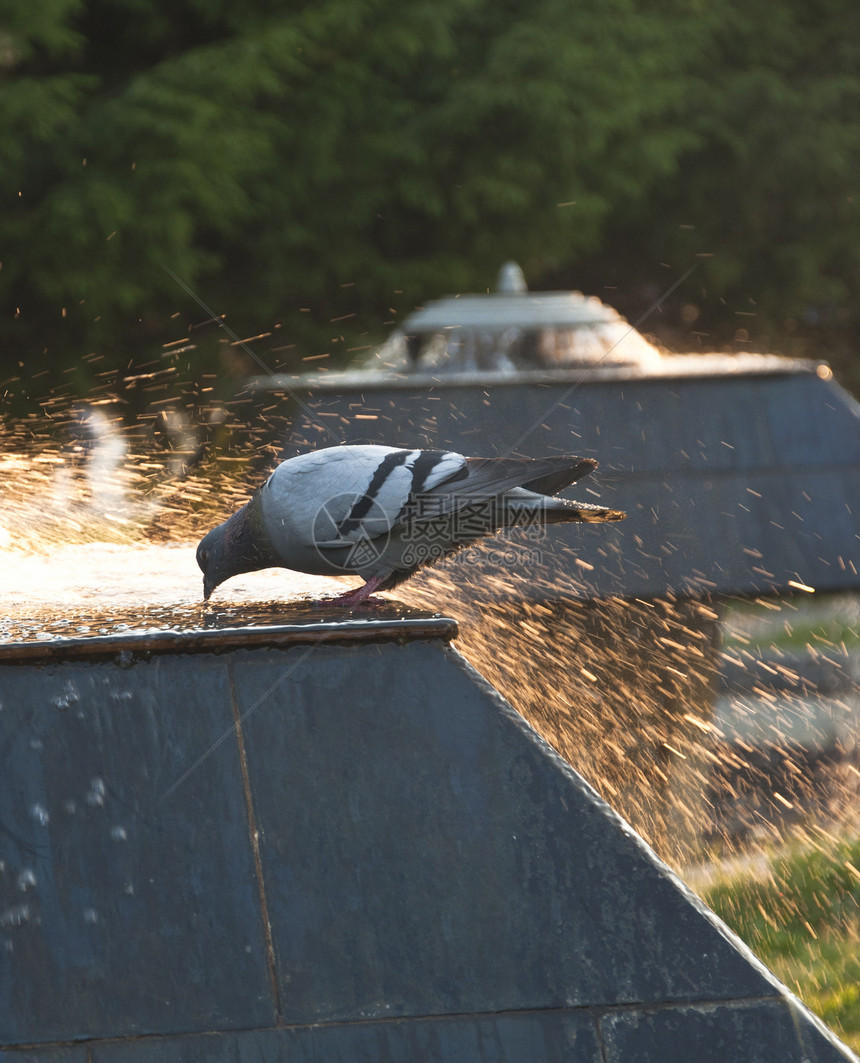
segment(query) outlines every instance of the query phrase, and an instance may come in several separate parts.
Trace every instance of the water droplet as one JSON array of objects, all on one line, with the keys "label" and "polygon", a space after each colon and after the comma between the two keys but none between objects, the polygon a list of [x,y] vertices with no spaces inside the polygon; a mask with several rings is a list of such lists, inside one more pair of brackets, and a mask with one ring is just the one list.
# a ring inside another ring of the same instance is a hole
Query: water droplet
[{"label": "water droplet", "polygon": [[84,909],[83,915],[84,921],[90,924],[96,924],[99,920],[99,913],[92,907]]},{"label": "water droplet", "polygon": [[50,821],[50,816],[46,809],[39,803],[35,803],[31,806],[30,813],[31,817],[42,826],[47,826]]},{"label": "water droplet", "polygon": [[4,910],[0,915],[0,927],[9,927],[20,926],[29,921],[30,915],[29,905],[25,904],[11,906]]},{"label": "water droplet", "polygon": [[123,893],[128,896],[133,896],[135,891],[132,882],[126,882],[123,887]]},{"label": "water droplet", "polygon": [[77,806],[75,800],[70,798],[65,801],[63,806],[64,810],[67,814],[72,815],[76,813]]},{"label": "water droplet", "polygon": [[72,705],[77,704],[79,697],[78,693],[72,681],[70,680],[66,682],[61,694],[52,699],[52,703],[58,710],[63,711],[67,710]]},{"label": "water droplet", "polygon": [[96,807],[104,804],[104,797],[106,791],[104,781],[100,778],[96,777],[91,780],[90,789],[86,796],[86,800],[89,805]]},{"label": "water droplet", "polygon": [[110,835],[114,841],[127,841],[127,833],[125,827],[118,825],[111,828]]},{"label": "water droplet", "polygon": [[34,872],[30,868],[26,868],[18,874],[17,884],[20,891],[26,892],[35,887],[37,882]]},{"label": "water droplet", "polygon": [[31,739],[29,745],[31,749],[36,751],[44,749],[43,743],[39,738],[35,738]]}]

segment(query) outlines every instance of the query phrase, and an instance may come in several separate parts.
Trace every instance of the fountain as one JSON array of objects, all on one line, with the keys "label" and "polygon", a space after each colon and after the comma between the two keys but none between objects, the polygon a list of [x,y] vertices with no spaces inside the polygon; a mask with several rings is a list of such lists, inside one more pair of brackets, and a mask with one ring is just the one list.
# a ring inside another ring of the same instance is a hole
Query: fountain
[{"label": "fountain", "polygon": [[443,298],[413,312],[364,368],[438,374],[456,373],[462,382],[463,374],[491,372],[522,372],[537,368],[566,368],[610,365],[645,368],[659,364],[660,353],[615,311],[595,297],[585,297],[581,292],[529,293],[519,265],[511,261],[501,268],[495,293]]},{"label": "fountain", "polygon": [[[459,625],[438,610],[467,578],[482,590],[472,608],[516,626],[496,662],[513,662],[512,684],[542,681],[527,650],[576,606],[587,617],[595,593],[612,595],[620,616],[635,612],[618,589],[628,540],[598,540],[578,530],[573,556],[547,538],[531,543],[562,596],[540,589],[534,572],[516,572],[479,553],[429,573],[410,606],[396,602],[346,613],[326,611],[311,601],[333,584],[269,571],[235,580],[216,605],[203,606],[189,537],[243,489],[217,468],[218,500],[207,470],[155,486],[131,498],[93,489],[85,470],[80,485],[106,544],[92,541],[83,507],[42,505],[69,488],[47,453],[36,471],[9,454],[6,467],[27,485],[4,517],[13,575],[5,587],[0,669],[0,731],[8,765],[0,809],[0,1047],[36,1063],[107,1063],[245,1058],[313,1060],[575,1058],[591,1063],[663,1060],[709,1049],[714,1060],[828,1061],[851,1058],[835,1039],[680,882],[670,870],[451,645]],[[460,431],[465,450],[487,449],[500,414],[550,411],[543,447],[568,449],[571,380],[582,380],[582,367],[498,372],[437,387],[425,364],[412,374],[371,371],[356,382],[314,377],[300,383],[312,431],[339,417],[339,429],[406,433],[421,396],[429,409],[407,438]],[[662,599],[647,602],[660,623],[612,624],[610,650],[567,658],[586,686],[575,704],[585,718],[612,684],[632,684],[648,656],[629,647],[663,639],[666,688],[699,644],[694,621],[713,622],[706,601],[674,595],[663,568]],[[149,542],[154,501],[177,516],[178,542]],[[631,571],[646,587],[654,575],[643,534]],[[620,498],[630,485],[612,467],[596,489]],[[136,486],[156,461],[127,453]],[[663,370],[625,366],[630,386]],[[602,364],[587,371],[607,385],[623,381]],[[47,534],[64,520],[68,539]],[[679,674],[676,698],[694,680]]]}]

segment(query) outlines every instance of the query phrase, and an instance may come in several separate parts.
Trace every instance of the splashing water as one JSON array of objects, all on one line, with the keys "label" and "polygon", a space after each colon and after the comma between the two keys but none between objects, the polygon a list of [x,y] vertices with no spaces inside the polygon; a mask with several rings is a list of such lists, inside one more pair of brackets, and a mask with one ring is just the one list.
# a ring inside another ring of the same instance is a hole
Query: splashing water
[{"label": "splashing water", "polygon": [[[449,612],[462,621],[458,648],[669,862],[679,868],[718,852],[755,851],[793,834],[809,838],[812,824],[845,823],[858,807],[856,661],[856,600],[849,618],[813,617],[793,600],[729,607],[724,603],[677,599],[584,601],[588,590],[553,586],[534,568],[482,563],[480,548],[420,574],[396,592],[396,598],[418,608]],[[106,404],[87,410],[52,407],[50,416],[0,424],[0,469],[4,490],[0,542],[8,557],[0,635],[5,640],[88,636],[129,631],[210,626],[212,614],[204,609],[194,547],[199,536],[245,501],[273,464],[271,439],[286,438],[286,428],[269,411],[252,432],[225,434],[225,418],[209,417],[221,434],[206,450],[183,414],[173,418],[169,447],[137,422],[129,426]],[[344,583],[270,570],[230,581],[217,605],[217,624],[270,623],[308,615],[308,600],[344,590]]]},{"label": "splashing water", "polygon": [[[407,584],[400,595],[414,605],[438,608],[441,601],[461,620],[460,649],[569,762],[677,869],[731,853],[761,851],[790,837],[808,838],[811,824],[853,821],[860,806],[860,765],[856,737],[860,732],[860,690],[855,680],[850,645],[859,650],[857,630],[845,621],[858,613],[857,599],[850,595],[819,604],[817,612],[792,599],[731,603],[677,599],[584,601],[571,597],[554,598],[548,586],[545,599],[534,601],[534,573],[480,574],[480,586],[474,586],[455,558]],[[739,704],[758,721],[757,737],[738,727]],[[815,662],[829,664],[828,679],[815,670]],[[752,627],[759,635],[755,644],[744,632]],[[829,626],[838,641],[821,634]]]},{"label": "splashing water", "polygon": [[[208,416],[221,434],[214,442],[193,431],[189,415],[180,410],[158,412],[158,423],[169,428],[166,442],[147,427],[146,417],[127,424],[113,405],[100,404],[87,408],[55,401],[48,416],[0,421],[0,477],[4,500],[0,516],[0,545],[7,562],[0,592],[0,637],[3,641],[105,635],[126,632],[278,621],[284,606],[267,606],[272,599],[290,598],[299,603],[345,589],[339,581],[273,572],[253,573],[231,582],[215,610],[203,608],[201,575],[194,558],[197,539],[245,502],[268,472],[275,448],[259,441],[252,427],[223,425],[227,417],[220,408]],[[269,438],[286,433],[267,420],[262,434]]]},{"label": "splashing water", "polygon": [[[449,613],[461,621],[457,648],[602,795],[695,887],[716,890],[712,903],[736,928],[761,918],[746,938],[754,947],[775,935],[782,956],[797,951],[811,981],[828,987],[813,943],[842,936],[856,959],[860,930],[860,815],[859,701],[860,611],[857,597],[719,602],[672,599],[587,601],[588,587],[554,585],[535,567],[486,559],[499,545],[493,542],[418,575],[391,596],[414,607]],[[343,591],[344,583],[277,571],[250,574],[225,584],[215,605],[205,606],[193,549],[200,536],[247,500],[279,456],[278,442],[288,439],[290,410],[283,394],[266,393],[267,408],[243,394],[232,402],[209,401],[187,383],[163,384],[164,370],[140,378],[151,404],[132,417],[116,396],[100,391],[86,405],[51,396],[37,416],[0,420],[0,546],[5,556],[0,637],[5,643],[146,631],[289,622],[319,615],[309,600]],[[37,918],[38,882],[32,868],[10,870],[13,895],[0,915],[0,926],[10,935]],[[64,803],[66,815],[81,815],[101,805],[114,816],[101,779],[91,779],[87,789]],[[36,801],[29,809],[34,822],[47,836],[60,820]],[[111,817],[104,828],[111,845],[134,844],[134,835]],[[855,965],[839,974],[834,994],[854,992],[860,975]],[[57,712],[78,711],[77,692],[68,687],[56,699]],[[727,876],[746,874],[753,884],[719,893]],[[564,363],[568,354],[561,348],[541,351],[544,362]],[[84,908],[81,920],[97,935],[100,914]],[[797,988],[795,973],[777,966],[778,973]],[[572,557],[570,571],[588,577]],[[505,354],[513,364],[516,336]],[[747,355],[738,368],[756,369]],[[807,895],[789,888],[800,879]],[[798,864],[796,852],[815,857]]]}]

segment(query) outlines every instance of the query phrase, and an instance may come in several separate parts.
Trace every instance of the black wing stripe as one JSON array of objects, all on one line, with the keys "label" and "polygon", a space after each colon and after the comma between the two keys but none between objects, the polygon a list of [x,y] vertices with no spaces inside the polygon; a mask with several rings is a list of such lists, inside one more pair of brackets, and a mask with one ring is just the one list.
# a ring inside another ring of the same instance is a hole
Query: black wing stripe
[{"label": "black wing stripe", "polygon": [[[452,452],[448,451],[425,451],[420,451],[412,466],[412,485],[409,494],[396,519],[395,524],[408,522],[421,508],[418,498],[425,490],[427,481],[431,474]],[[443,482],[448,483],[468,478],[468,467],[464,462],[460,469],[447,477]]]},{"label": "black wing stripe", "polygon": [[378,465],[364,494],[355,501],[349,513],[337,526],[338,533],[343,536],[350,533],[358,528],[363,518],[367,515],[384,483],[394,469],[404,464],[411,451],[403,450],[387,455]]},{"label": "black wing stripe", "polygon": [[420,452],[412,466],[412,479],[411,496],[421,493],[425,488],[427,480],[431,473],[443,460],[447,452],[426,450]]}]

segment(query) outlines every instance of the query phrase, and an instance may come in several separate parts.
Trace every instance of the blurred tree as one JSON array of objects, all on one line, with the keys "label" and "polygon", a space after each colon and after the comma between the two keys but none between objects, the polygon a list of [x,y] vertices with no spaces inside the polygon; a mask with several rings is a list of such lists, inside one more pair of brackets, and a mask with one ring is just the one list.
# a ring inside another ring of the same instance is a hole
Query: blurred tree
[{"label": "blurred tree", "polygon": [[[762,0],[617,0],[572,4],[567,0],[319,0],[312,2],[182,0],[6,0],[0,18],[0,220],[0,342],[6,358],[36,372],[81,374],[95,364],[103,374],[159,357],[161,347],[209,316],[174,282],[170,269],[240,334],[274,333],[255,348],[267,364],[329,353],[332,358],[378,339],[414,304],[445,291],[482,290],[503,260],[518,257],[534,287],[554,280],[593,290],[611,282],[624,309],[641,306],[701,254],[711,255],[677,297],[668,318],[725,342],[742,326],[752,338],[778,339],[816,315],[848,331],[857,324],[850,297],[858,269],[856,181],[860,136],[856,123],[860,14],[845,0],[769,5]],[[230,360],[212,363],[214,340],[197,328],[183,357],[228,369]]]},{"label": "blurred tree", "polygon": [[431,0],[404,5],[390,0],[333,0],[284,6],[269,0],[237,5],[208,0],[49,0],[34,27],[23,0],[10,0],[0,97],[0,191],[14,210],[3,212],[0,340],[29,364],[67,369],[93,350],[118,367],[181,335],[187,321],[204,317],[163,269],[177,273],[239,331],[263,332],[284,321],[278,345],[313,354],[361,345],[379,337],[393,317],[440,291],[486,287],[501,260],[517,255],[535,272],[594,248],[618,199],[639,200],[691,141],[681,124],[667,120],[684,102],[684,77],[677,58],[696,34],[693,21],[675,19],[685,0],[646,7],[629,0],[580,7],[558,0],[525,4],[502,0]]},{"label": "blurred tree", "polygon": [[[791,0],[776,6],[763,0],[726,0],[702,8],[704,48],[700,55],[700,77],[688,83],[688,105],[681,117],[692,141],[679,156],[673,179],[653,184],[647,203],[619,213],[607,228],[599,254],[578,265],[589,276],[620,284],[627,295],[626,309],[633,319],[644,310],[660,284],[661,262],[672,268],[663,275],[670,279],[700,255],[700,266],[669,307],[668,324],[683,333],[699,332],[701,346],[772,347],[792,353],[832,357],[846,380],[860,391],[860,364],[855,354],[860,336],[860,315],[855,294],[860,286],[860,37],[860,8],[847,0],[825,0],[813,5]],[[652,317],[647,327],[660,327]]]}]

